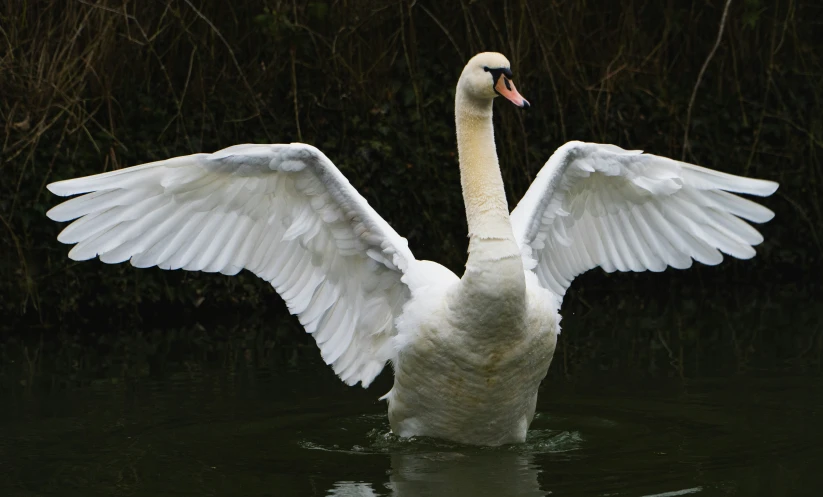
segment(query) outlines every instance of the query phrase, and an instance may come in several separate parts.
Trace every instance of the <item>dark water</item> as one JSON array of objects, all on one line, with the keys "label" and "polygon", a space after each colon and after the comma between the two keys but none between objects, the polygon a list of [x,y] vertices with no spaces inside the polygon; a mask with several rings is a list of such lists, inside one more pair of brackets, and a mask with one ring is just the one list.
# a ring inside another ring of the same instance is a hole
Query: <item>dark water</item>
[{"label": "dark water", "polygon": [[294,371],[286,373],[206,373],[201,371],[127,383],[102,382],[78,389],[6,391],[0,403],[0,496],[76,495],[319,496],[679,496],[756,495],[779,496],[823,495],[823,377],[726,378],[709,380],[619,381],[603,378],[585,383],[554,380],[543,384],[536,419],[525,445],[478,449],[432,440],[399,440],[390,435],[383,403],[375,400],[383,391],[347,388],[329,374]]}]

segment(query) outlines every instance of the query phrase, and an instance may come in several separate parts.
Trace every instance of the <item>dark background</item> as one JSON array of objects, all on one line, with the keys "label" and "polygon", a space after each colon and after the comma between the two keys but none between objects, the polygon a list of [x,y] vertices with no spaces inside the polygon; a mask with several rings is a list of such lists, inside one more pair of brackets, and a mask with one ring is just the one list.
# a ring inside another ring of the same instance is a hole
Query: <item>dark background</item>
[{"label": "dark background", "polygon": [[723,0],[509,1],[262,1],[10,0],[0,5],[0,234],[0,378],[25,384],[42,375],[62,383],[97,377],[138,377],[206,365],[271,367],[320,362],[315,346],[270,286],[247,272],[235,277],[70,261],[56,237],[61,227],[44,216],[59,200],[44,189],[49,182],[247,142],[308,142],[323,150],[384,218],[406,239],[417,258],[436,260],[461,275],[467,246],[465,216],[460,192],[453,121],[454,86],[467,59],[477,51],[502,51],[512,62],[517,87],[533,106],[527,113],[502,104],[495,107],[496,139],[508,197],[513,207],[555,148],[571,139],[611,143],[676,158],[728,172],[779,181],[780,190],[762,202],[777,213],[775,220],[759,228],[766,238],[755,259],[656,274],[605,274],[597,269],[575,280],[562,308],[564,330],[551,374],[575,377],[614,371],[634,375],[698,376],[719,373],[820,370],[823,348],[821,291],[823,216],[820,198],[823,176],[823,4],[815,0],[736,0],[731,3],[719,46],[710,59],[725,5]]}]

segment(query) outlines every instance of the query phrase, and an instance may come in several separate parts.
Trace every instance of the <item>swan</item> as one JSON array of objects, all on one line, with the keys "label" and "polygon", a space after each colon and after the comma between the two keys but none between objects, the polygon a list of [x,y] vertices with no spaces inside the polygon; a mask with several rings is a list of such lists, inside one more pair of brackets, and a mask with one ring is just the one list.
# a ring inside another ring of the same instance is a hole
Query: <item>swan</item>
[{"label": "swan", "polygon": [[242,144],[208,154],[200,153],[49,184],[48,189],[58,196],[82,195],[59,204],[46,213],[53,221],[74,221],[59,233],[58,241],[74,245],[68,256],[77,262],[97,257],[106,264],[130,261],[133,266],[236,274],[245,268],[271,284],[318,345],[322,358],[346,384],[368,386],[389,362],[394,367],[394,385],[381,399],[387,400],[391,430],[400,437],[429,436],[474,445],[497,445],[523,442],[534,415],[538,389],[549,368],[560,331],[559,307],[574,277],[597,266],[607,271],[662,271],[669,266],[684,270],[695,260],[711,266],[722,262],[721,252],[742,259],[752,258],[763,236],[743,220],[762,224],[773,217],[773,211],[733,193],[767,196],[777,190],[776,182],[739,177],[618,146],[573,141],[563,145],[549,158],[516,208],[509,212],[493,137],[492,102],[499,95],[520,108],[530,107],[514,86],[510,62],[499,53],[482,53],[471,58],[457,81],[455,116],[460,174],[470,241],[464,275],[460,277],[436,262],[415,259],[405,240],[382,219],[321,151],[307,144]]}]

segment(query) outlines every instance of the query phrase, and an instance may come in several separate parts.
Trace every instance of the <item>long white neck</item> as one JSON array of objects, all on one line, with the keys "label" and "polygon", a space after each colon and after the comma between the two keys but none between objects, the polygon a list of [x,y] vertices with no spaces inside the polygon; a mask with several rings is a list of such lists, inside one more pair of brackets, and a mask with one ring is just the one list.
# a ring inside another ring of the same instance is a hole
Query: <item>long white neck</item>
[{"label": "long white neck", "polygon": [[455,109],[457,137],[462,188],[467,217],[470,240],[468,268],[474,262],[492,259],[496,260],[519,255],[511,225],[506,197],[496,151],[492,118],[492,100],[472,98],[458,83],[456,96]]},{"label": "long white neck", "polygon": [[473,334],[479,336],[489,335],[503,341],[509,336],[506,330],[515,331],[520,329],[517,324],[524,315],[525,303],[525,278],[521,257],[513,233],[494,141],[492,117],[492,100],[475,100],[465,92],[458,83],[455,110],[461,180],[470,238],[468,260],[452,305],[467,323],[473,323]]}]

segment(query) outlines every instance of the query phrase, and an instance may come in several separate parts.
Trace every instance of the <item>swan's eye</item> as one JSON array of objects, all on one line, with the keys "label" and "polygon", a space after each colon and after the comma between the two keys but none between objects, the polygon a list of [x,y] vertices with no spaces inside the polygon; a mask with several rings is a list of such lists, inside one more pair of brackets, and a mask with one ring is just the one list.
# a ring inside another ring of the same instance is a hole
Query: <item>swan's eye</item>
[{"label": "swan's eye", "polygon": [[499,68],[489,68],[488,66],[484,66],[483,68],[485,72],[490,72],[496,81],[502,73],[504,75],[509,79],[513,79],[513,74],[510,68],[505,67]]},{"label": "swan's eye", "polygon": [[[508,68],[505,67],[501,68],[489,68],[486,66],[484,66],[484,71],[491,73],[492,77],[492,84],[494,88],[502,76],[505,85],[508,90],[511,90],[510,80],[513,76],[512,71]],[[494,92],[497,92],[496,87]]]}]

